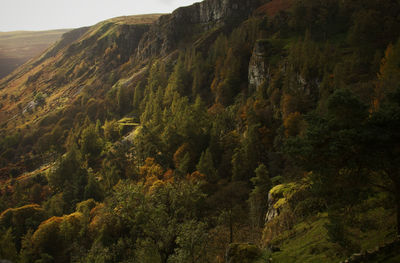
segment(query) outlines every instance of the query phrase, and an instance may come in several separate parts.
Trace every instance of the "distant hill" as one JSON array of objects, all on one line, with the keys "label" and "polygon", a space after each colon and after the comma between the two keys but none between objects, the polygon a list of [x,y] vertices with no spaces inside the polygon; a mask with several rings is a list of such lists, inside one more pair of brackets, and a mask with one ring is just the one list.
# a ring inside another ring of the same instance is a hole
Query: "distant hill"
[{"label": "distant hill", "polygon": [[62,34],[66,33],[70,29],[59,29],[61,30],[39,31],[22,31],[4,32],[0,32],[0,78],[4,77],[10,73],[19,66],[23,64],[32,58],[44,52],[49,46],[57,41],[61,38]]}]

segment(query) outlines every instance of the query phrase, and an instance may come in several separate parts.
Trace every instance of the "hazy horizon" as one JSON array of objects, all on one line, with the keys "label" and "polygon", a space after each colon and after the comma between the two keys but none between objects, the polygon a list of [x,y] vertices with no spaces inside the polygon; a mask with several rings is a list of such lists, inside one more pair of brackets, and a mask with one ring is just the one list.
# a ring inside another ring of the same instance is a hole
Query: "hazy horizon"
[{"label": "hazy horizon", "polygon": [[179,7],[189,5],[202,0],[148,0],[144,1],[130,0],[87,0],[83,1],[75,0],[58,0],[54,1],[48,0],[39,0],[35,1],[29,0],[5,0],[5,2],[0,10],[0,32],[19,31],[37,31],[61,29],[69,29],[93,25],[101,21],[115,17],[133,15],[157,13],[169,13]]}]

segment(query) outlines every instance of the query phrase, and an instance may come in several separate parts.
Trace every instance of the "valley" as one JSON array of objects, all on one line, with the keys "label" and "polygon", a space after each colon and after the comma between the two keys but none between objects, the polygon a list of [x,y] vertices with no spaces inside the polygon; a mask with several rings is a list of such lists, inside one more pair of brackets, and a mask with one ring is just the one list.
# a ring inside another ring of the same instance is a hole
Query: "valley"
[{"label": "valley", "polygon": [[400,206],[399,132],[400,128],[400,6],[397,1],[385,0],[356,1],[352,0],[205,0],[169,13],[118,17],[66,32],[51,46],[0,80],[0,258],[16,262],[108,262],[188,263],[335,262],[399,262]]}]

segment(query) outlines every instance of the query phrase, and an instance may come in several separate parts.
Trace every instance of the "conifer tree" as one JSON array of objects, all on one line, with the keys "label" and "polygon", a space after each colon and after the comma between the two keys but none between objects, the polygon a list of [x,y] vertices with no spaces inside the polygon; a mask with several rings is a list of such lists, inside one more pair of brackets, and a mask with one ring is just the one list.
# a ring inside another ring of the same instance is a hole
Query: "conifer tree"
[{"label": "conifer tree", "polygon": [[264,164],[260,164],[255,170],[255,176],[251,180],[253,185],[253,189],[250,193],[248,202],[250,207],[250,218],[253,227],[257,228],[262,227],[263,218],[267,209],[268,193],[272,186],[272,182],[271,182],[267,168]]},{"label": "conifer tree", "polygon": [[217,178],[216,179],[217,173],[214,164],[213,158],[211,152],[209,148],[207,148],[205,152],[202,153],[199,161],[196,167],[197,171],[198,171],[203,174],[206,175],[207,180],[210,182],[215,182]]},{"label": "conifer tree", "polygon": [[12,230],[11,228],[9,229],[4,231],[0,228],[0,258],[3,259],[12,260],[16,260],[17,258],[17,252],[16,247],[14,242],[14,238],[12,234]]},{"label": "conifer tree", "polygon": [[143,89],[142,84],[140,81],[135,87],[134,91],[133,102],[133,108],[137,110],[138,109],[139,109],[141,101],[143,98]]}]

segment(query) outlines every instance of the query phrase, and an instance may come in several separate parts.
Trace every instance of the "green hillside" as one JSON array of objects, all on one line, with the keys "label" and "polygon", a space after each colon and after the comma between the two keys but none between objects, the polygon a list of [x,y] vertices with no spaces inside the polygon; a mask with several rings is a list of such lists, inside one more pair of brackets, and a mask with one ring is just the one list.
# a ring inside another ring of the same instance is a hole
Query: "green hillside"
[{"label": "green hillside", "polygon": [[0,81],[0,258],[18,262],[146,262],[150,263],[203,262],[253,263],[268,262],[338,262],[350,258],[350,262],[395,262],[399,259],[400,209],[400,85],[400,3],[393,0],[246,0],[206,0],[165,15],[158,14],[116,18],[65,33],[57,43]]}]

